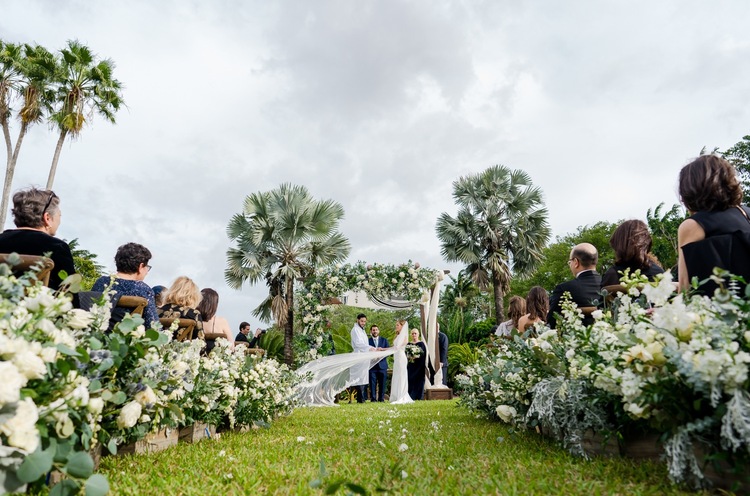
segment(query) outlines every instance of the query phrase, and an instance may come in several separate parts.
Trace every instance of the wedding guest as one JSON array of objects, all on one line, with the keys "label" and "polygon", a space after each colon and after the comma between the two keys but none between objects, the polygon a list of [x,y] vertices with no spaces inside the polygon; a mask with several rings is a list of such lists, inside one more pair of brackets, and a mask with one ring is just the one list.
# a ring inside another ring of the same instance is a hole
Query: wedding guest
[{"label": "wedding guest", "polygon": [[[679,193],[681,201],[690,213],[690,217],[682,222],[678,229],[678,239],[679,253],[678,261],[679,289],[688,290],[693,276],[703,279],[711,275],[713,268],[717,266],[743,276],[748,280],[749,273],[747,264],[750,259],[750,250],[747,245],[747,238],[750,231],[750,209],[741,205],[743,191],[737,179],[734,167],[724,159],[715,155],[703,155],[683,167],[679,175]],[[715,283],[700,288],[704,294],[711,295],[716,287]],[[711,248],[702,240],[710,240]],[[728,256],[717,256],[723,252]]]},{"label": "wedding guest", "polygon": [[508,306],[508,314],[509,320],[501,323],[497,328],[495,332],[495,336],[511,339],[511,331],[515,329],[519,329],[519,321],[526,313],[526,300],[517,295],[510,298]]},{"label": "wedding guest", "polygon": [[[417,347],[421,350],[417,356],[411,356],[407,365],[409,392],[410,397],[414,400],[422,400],[424,395],[424,389],[426,366],[426,345],[420,339],[420,332],[416,329],[412,329],[410,333],[411,339],[409,345]],[[407,357],[409,357],[409,353],[407,349]]]},{"label": "wedding guest", "polygon": [[[369,369],[369,385],[370,401],[384,402],[385,384],[387,375],[388,365],[387,359],[383,358]],[[380,331],[378,326],[373,324],[370,329],[369,345],[379,352],[390,346],[388,340],[384,337],[380,336]]]},{"label": "wedding guest", "polygon": [[[201,294],[197,285],[189,278],[185,276],[180,276],[173,283],[168,290],[164,298],[165,303],[157,309],[160,318],[176,319],[183,318],[195,320],[196,324],[190,339],[199,339],[204,340],[204,331],[201,313],[196,308],[201,299]],[[177,338],[176,332],[174,338]]]},{"label": "wedding guest", "polygon": [[618,226],[612,235],[609,242],[615,253],[615,264],[606,271],[602,278],[601,287],[619,284],[621,273],[628,269],[631,274],[637,270],[651,281],[656,275],[664,272],[651,252],[652,238],[645,223],[640,220],[633,219],[624,222]]},{"label": "wedding guest", "polygon": [[535,286],[530,289],[525,302],[527,313],[519,319],[517,329],[522,333],[539,322],[545,322],[549,311],[550,303],[548,295],[546,290],[539,286]]},{"label": "wedding guest", "polygon": [[[216,316],[219,300],[219,295],[213,288],[205,288],[201,290],[201,300],[197,307],[198,312],[200,312],[203,322],[204,333],[208,332],[213,334],[218,333],[223,333],[225,338],[230,342],[233,349],[234,342],[228,321],[224,317]],[[215,339],[206,339],[206,352],[208,353],[215,347]]]},{"label": "wedding guest", "polygon": [[157,285],[152,287],[154,295],[155,300],[155,304],[158,308],[164,304],[164,296],[166,292],[166,287],[161,285]]},{"label": "wedding guest", "polygon": [[260,328],[256,329],[254,336],[248,340],[248,336],[251,331],[251,325],[246,322],[242,322],[239,326],[239,333],[235,336],[234,343],[247,343],[249,348],[253,348],[257,347],[260,338],[263,332]]},{"label": "wedding guest", "polygon": [[[143,281],[152,267],[148,264],[152,256],[151,252],[144,246],[133,242],[119,246],[114,257],[116,270],[115,277],[113,283],[110,276],[103,276],[97,279],[93,286],[91,291],[104,292],[112,281],[111,289],[118,295],[138,296],[147,299],[147,304],[143,311],[143,318],[147,327],[152,327],[158,322],[158,318],[153,290]],[[124,309],[119,313],[115,306],[112,310],[112,319],[113,323],[121,321],[125,313]]]},{"label": "wedding guest", "polygon": [[[449,343],[448,336],[440,330],[440,326],[438,322],[437,326],[438,336],[438,347],[441,366],[442,378],[442,384],[447,386],[448,370],[448,345]],[[435,386],[435,377],[436,373],[430,360],[428,363],[428,370],[430,374],[430,383]]]},{"label": "wedding guest", "polygon": [[13,205],[12,212],[16,229],[9,229],[0,234],[0,253],[13,253],[42,256],[49,253],[50,258],[54,264],[49,281],[49,287],[54,290],[58,290],[63,279],[60,275],[61,270],[65,272],[68,276],[76,273],[72,253],[67,243],[55,237],[61,222],[60,198],[52,191],[33,188],[18,191],[13,196]]},{"label": "wedding guest", "polygon": [[[601,284],[601,276],[595,271],[598,260],[598,252],[595,246],[589,243],[582,243],[575,246],[571,251],[568,262],[568,266],[575,279],[557,285],[554,289],[550,298],[550,307],[547,317],[548,324],[553,330],[556,326],[556,318],[562,311],[563,294],[568,293],[572,301],[579,307],[588,307],[595,306],[599,298],[599,292]],[[590,315],[584,317],[583,324],[588,325],[593,324],[593,319]]]}]

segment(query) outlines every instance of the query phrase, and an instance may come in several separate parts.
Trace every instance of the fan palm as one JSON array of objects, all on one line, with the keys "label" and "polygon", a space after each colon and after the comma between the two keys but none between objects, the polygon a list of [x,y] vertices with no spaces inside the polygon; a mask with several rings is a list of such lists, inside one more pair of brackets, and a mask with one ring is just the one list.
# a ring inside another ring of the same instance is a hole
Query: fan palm
[{"label": "fan palm", "polygon": [[8,191],[3,193],[2,210],[0,214],[0,230],[4,224],[10,190],[10,183],[9,174],[12,179],[12,170],[11,166],[13,154],[13,146],[10,133],[10,121],[12,114],[11,104],[20,95],[23,79],[21,66],[23,57],[22,47],[16,44],[6,43],[0,40],[0,125],[2,129],[6,146],[6,155],[7,153],[5,184]]},{"label": "fan palm", "polygon": [[503,296],[509,290],[512,274],[522,276],[531,272],[541,260],[543,249],[550,237],[550,231],[547,220],[547,211],[543,204],[542,191],[532,185],[530,178],[525,172],[498,165],[489,168],[482,173],[459,178],[453,185],[453,197],[459,208],[456,218],[444,212],[438,219],[436,229],[441,245],[442,256],[449,262],[463,262],[476,285],[483,291],[492,286],[494,293],[495,316],[497,323],[504,318],[503,305]]},{"label": "fan palm", "polygon": [[246,197],[242,213],[234,215],[227,228],[228,237],[236,244],[227,251],[227,267],[225,271],[225,280],[229,286],[238,289],[246,282],[253,284],[264,280],[269,289],[268,297],[254,310],[253,314],[265,321],[274,319],[279,327],[284,329],[284,360],[290,366],[293,362],[294,281],[304,279],[316,268],[345,260],[350,250],[348,239],[338,232],[338,225],[344,214],[343,206],[331,200],[315,200],[304,186],[284,184],[272,191],[255,193]]},{"label": "fan palm", "polygon": [[47,190],[52,188],[62,146],[67,136],[77,137],[89,117],[95,113],[101,116],[110,122],[115,124],[115,114],[123,104],[121,93],[121,83],[113,78],[114,62],[109,59],[99,61],[89,48],[76,41],[68,41],[67,48],[61,50],[60,68],[56,75],[57,91],[55,105],[55,111],[52,116],[52,122],[56,125],[60,132],[47,183]]}]

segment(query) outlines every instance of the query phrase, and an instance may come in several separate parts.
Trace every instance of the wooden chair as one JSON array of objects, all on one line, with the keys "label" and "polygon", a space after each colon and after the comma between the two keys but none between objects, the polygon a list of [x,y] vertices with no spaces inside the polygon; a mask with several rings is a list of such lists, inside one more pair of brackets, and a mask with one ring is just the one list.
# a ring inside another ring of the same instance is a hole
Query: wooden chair
[{"label": "wooden chair", "polygon": [[245,351],[245,355],[254,355],[260,358],[264,356],[266,352],[267,351],[261,348],[251,348],[247,347]]},{"label": "wooden chair", "polygon": [[[35,268],[39,268],[35,276],[37,280],[41,281],[44,286],[48,286],[51,272],[54,267],[54,262],[49,258],[42,256],[18,254],[0,254],[0,263],[4,263],[10,266],[14,275],[19,276]],[[11,263],[15,257],[20,261],[16,263]]]},{"label": "wooden chair", "polygon": [[142,316],[145,308],[148,303],[147,299],[143,297],[126,295],[122,295],[119,299],[116,306],[124,309],[132,315],[138,315]]},{"label": "wooden chair", "polygon": [[183,341],[192,339],[192,335],[195,327],[197,324],[195,320],[191,319],[181,318],[177,319],[173,318],[160,318],[159,320],[163,327],[163,328],[168,329],[172,326],[173,322],[178,321],[178,327],[175,336],[175,340],[179,341]]},{"label": "wooden chair", "polygon": [[627,293],[627,289],[624,285],[620,284],[611,285],[605,286],[602,289],[607,291],[606,299],[606,303],[610,304],[616,299],[618,295],[623,293]]},{"label": "wooden chair", "polygon": [[588,306],[590,307],[579,307],[579,311],[580,309],[585,317],[591,316],[592,313],[597,310],[597,307],[593,306]]}]

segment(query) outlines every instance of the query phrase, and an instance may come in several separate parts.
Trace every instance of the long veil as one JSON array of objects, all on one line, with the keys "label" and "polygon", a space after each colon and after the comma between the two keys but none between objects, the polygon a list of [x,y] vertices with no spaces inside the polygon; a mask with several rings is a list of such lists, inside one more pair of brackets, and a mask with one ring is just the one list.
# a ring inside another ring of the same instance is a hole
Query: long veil
[{"label": "long veil", "polygon": [[393,372],[391,379],[391,387],[389,401],[392,404],[405,404],[414,402],[408,394],[408,382],[407,361],[405,353],[405,347],[407,343],[409,334],[408,323],[406,323],[394,340],[393,347],[394,351]]},{"label": "long veil", "polygon": [[302,404],[309,406],[334,406],[336,395],[348,387],[361,383],[356,374],[351,374],[350,370],[354,367],[366,365],[367,370],[383,358],[393,354],[396,348],[390,348],[383,351],[372,351],[361,353],[347,353],[327,356],[310,362],[296,370],[297,374],[305,378],[297,387],[298,396]]}]

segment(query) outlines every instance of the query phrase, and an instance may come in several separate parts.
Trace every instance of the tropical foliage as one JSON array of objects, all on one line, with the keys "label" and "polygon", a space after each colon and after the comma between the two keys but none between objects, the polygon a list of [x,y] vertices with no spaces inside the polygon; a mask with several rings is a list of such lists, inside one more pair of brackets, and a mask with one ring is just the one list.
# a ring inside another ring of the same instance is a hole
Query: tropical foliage
[{"label": "tropical foliage", "polygon": [[723,157],[735,166],[742,184],[744,192],[743,204],[750,204],[750,135],[746,135],[737,143],[732,146],[722,153]]},{"label": "tropical foliage", "polygon": [[97,255],[85,249],[81,248],[77,237],[68,242],[73,257],[74,265],[77,274],[81,276],[80,286],[82,291],[89,291],[98,278],[101,277],[105,269],[102,265],[98,263]]},{"label": "tropical foliage", "polygon": [[443,212],[438,219],[436,229],[441,245],[441,254],[447,261],[465,263],[467,272],[481,290],[493,289],[495,318],[499,321],[504,317],[503,298],[510,288],[511,276],[521,277],[529,274],[542,262],[543,250],[549,238],[550,233],[541,190],[533,185],[528,174],[520,170],[512,170],[498,164],[481,173],[462,177],[453,183],[453,197],[459,209],[455,217]]},{"label": "tropical foliage", "polygon": [[261,281],[265,282],[269,289],[268,297],[256,308],[253,314],[265,321],[274,319],[278,326],[284,329],[285,336],[284,357],[286,363],[290,365],[294,362],[293,344],[294,338],[294,295],[295,281],[305,279],[313,275],[316,268],[327,267],[346,258],[350,250],[350,243],[338,230],[338,225],[344,214],[342,206],[331,200],[315,200],[304,186],[283,184],[276,189],[266,192],[258,192],[246,197],[242,212],[234,215],[227,228],[228,237],[236,244],[227,251],[226,281],[229,286],[238,289],[245,283],[255,284]]}]

